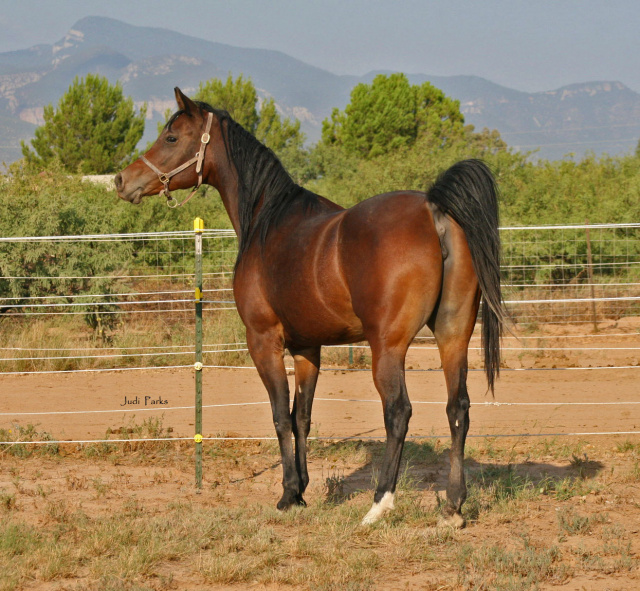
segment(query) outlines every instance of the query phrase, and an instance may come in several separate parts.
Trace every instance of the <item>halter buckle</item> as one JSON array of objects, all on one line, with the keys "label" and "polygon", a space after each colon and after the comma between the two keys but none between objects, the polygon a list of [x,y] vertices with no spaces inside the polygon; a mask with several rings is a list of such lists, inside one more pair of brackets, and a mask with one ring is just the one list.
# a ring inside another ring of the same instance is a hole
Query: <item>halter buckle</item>
[{"label": "halter buckle", "polygon": [[170,177],[165,173],[163,173],[159,175],[159,179],[160,181],[163,185],[167,185],[169,183],[170,179]]},{"label": "halter buckle", "polygon": [[208,144],[210,140],[210,134],[208,133],[204,133],[201,138],[201,143],[204,144]]}]

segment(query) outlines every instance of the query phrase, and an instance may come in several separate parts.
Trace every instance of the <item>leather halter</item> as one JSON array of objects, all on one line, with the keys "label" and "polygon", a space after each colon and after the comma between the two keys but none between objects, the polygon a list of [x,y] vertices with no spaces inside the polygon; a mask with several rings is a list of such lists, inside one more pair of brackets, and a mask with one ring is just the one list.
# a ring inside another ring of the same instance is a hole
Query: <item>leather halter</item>
[{"label": "leather halter", "polygon": [[[161,171],[143,155],[140,158],[150,169],[158,175],[158,179],[162,183],[164,187],[159,194],[167,196],[167,205],[172,208],[181,207],[195,194],[202,184],[203,178],[202,166],[206,147],[210,140],[210,133],[213,117],[213,113],[209,112],[206,125],[205,132],[201,137],[201,144],[200,149],[193,158],[167,173]],[[196,172],[198,175],[198,181],[191,193],[180,203],[171,195],[169,188],[169,183],[171,178],[196,163]]]}]

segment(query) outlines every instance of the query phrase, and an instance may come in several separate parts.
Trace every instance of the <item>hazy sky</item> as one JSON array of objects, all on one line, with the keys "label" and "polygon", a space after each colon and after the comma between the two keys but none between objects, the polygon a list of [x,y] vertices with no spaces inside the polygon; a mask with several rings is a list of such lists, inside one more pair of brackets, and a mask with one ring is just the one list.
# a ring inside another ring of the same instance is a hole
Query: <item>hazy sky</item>
[{"label": "hazy sky", "polygon": [[0,0],[0,52],[26,48],[38,43],[57,42],[78,19],[92,15],[109,16],[135,25],[167,28],[198,37],[237,46],[276,49],[306,62],[339,74],[363,74],[376,68],[434,75],[474,74],[519,90],[538,91],[553,89],[566,84],[597,80],[619,80],[640,93],[640,0],[214,0],[19,0]]}]

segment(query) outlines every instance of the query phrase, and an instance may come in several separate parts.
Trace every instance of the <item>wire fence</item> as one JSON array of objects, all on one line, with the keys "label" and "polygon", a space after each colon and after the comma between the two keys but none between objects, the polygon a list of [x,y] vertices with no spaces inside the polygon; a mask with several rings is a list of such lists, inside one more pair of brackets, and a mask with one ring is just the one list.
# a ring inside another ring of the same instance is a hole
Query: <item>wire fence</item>
[{"label": "wire fence", "polygon": [[[193,355],[194,257],[193,232],[164,232],[158,233],[78,236],[0,238],[0,309],[5,325],[0,343],[0,373],[102,369],[130,369],[136,365],[142,367],[187,365]],[[205,306],[215,338],[207,349],[208,354],[232,353],[243,338],[234,310],[231,281],[237,246],[235,235],[231,230],[207,230],[205,234]],[[229,339],[217,339],[220,333],[229,335]]]},{"label": "wire fence", "polygon": [[539,323],[591,323],[640,314],[640,224],[587,224],[580,226],[543,226],[522,228],[510,227],[501,229],[503,248],[502,272],[506,299],[514,319],[520,324]]},{"label": "wire fence", "polygon": [[[194,302],[193,291],[194,252],[192,231],[130,234],[0,238],[0,375],[120,371],[171,370],[193,367]],[[640,224],[588,224],[577,226],[502,227],[504,297],[514,325],[504,342],[506,371],[550,371],[637,368],[640,349],[640,328],[631,321],[640,314]],[[232,230],[205,230],[203,236],[204,368],[252,368],[233,298],[232,276],[238,246]],[[347,371],[370,371],[367,344],[355,347],[333,347],[323,357],[324,369]],[[439,368],[438,349],[429,333],[421,333],[410,350],[414,371],[433,371]],[[0,407],[0,420],[51,415]],[[481,368],[479,335],[471,341],[472,371]],[[559,363],[536,365],[545,355],[567,361]],[[625,331],[601,329],[626,319]],[[93,411],[64,410],[60,413],[88,413]],[[123,413],[123,409],[106,410],[100,413]],[[621,404],[637,405],[633,399]]]}]

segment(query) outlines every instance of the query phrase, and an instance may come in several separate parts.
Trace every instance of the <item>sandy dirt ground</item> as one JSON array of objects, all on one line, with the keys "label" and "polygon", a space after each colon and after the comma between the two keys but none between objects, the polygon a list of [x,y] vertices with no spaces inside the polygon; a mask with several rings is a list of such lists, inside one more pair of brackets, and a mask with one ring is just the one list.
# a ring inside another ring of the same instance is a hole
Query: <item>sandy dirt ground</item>
[{"label": "sandy dirt ground", "polygon": [[[472,402],[469,446],[487,449],[487,437],[508,436],[504,443],[525,451],[539,439],[513,436],[524,435],[583,434],[559,439],[560,443],[583,441],[584,467],[602,473],[631,469],[621,465],[620,445],[624,442],[640,443],[640,426],[639,321],[604,326],[598,336],[584,335],[584,327],[564,327],[522,341],[505,341],[505,366],[493,397],[487,393],[478,355],[471,354],[469,386]],[[174,437],[192,437],[194,432],[194,371],[188,369],[0,376],[0,429],[10,429],[31,424],[61,440],[94,440],[126,433],[128,426],[158,416]],[[152,462],[91,460],[78,453],[64,458],[0,458],[0,486],[11,487],[11,475],[19,465],[25,489],[44,483],[53,501],[58,497],[99,515],[137,495],[152,510],[160,511],[175,498],[207,506],[232,505],[246,498],[275,505],[279,494],[281,472],[276,453],[263,453],[270,442],[233,443],[246,447],[246,460],[240,465],[221,465],[205,459],[205,494],[195,495],[192,462],[165,459],[157,467]],[[204,369],[203,435],[209,436],[273,437],[271,413],[263,387],[254,369]],[[327,370],[321,372],[313,414],[312,436],[367,439],[384,435],[380,401],[368,371]],[[409,436],[442,435],[444,445],[448,434],[444,404],[447,395],[434,346],[426,339],[408,355],[406,379],[413,407]],[[623,480],[602,492],[572,501],[581,513],[594,515],[606,509],[608,522],[623,524],[634,553],[640,553],[640,496],[637,483]],[[640,589],[637,570],[622,573],[582,572],[554,589]],[[547,497],[531,506],[526,522],[527,530],[540,539],[556,536],[559,502]],[[516,468],[532,478],[545,474],[560,478],[576,474],[575,458],[537,455],[534,462],[520,461]],[[435,464],[416,469],[427,506],[435,504],[435,492],[444,493],[448,468],[448,456],[444,452]],[[490,526],[470,527],[458,534],[465,543],[497,543],[522,525],[520,521],[507,519]],[[338,467],[347,491],[371,488],[373,466],[344,463]],[[331,467],[320,457],[310,461],[311,484],[306,496],[309,502],[327,493],[323,485]],[[446,588],[426,586],[425,574],[408,573],[385,583],[384,589]],[[467,469],[476,473],[492,461],[476,454]],[[186,575],[176,588],[196,588],[198,581]],[[44,518],[37,508],[38,496],[33,494],[33,523]],[[99,496],[91,482],[98,478],[109,487]],[[577,546],[588,542],[588,535],[568,540]],[[530,348],[541,343],[548,347],[543,351]],[[584,435],[616,431],[619,435]]]},{"label": "sandy dirt ground", "polygon": [[[63,440],[101,440],[109,429],[116,432],[133,421],[139,423],[150,417],[161,417],[164,427],[173,427],[173,436],[194,436],[194,376],[190,370],[165,370],[110,373],[7,377],[0,379],[1,396],[0,413],[48,413],[44,414],[2,414],[0,427],[30,424]],[[639,402],[640,368],[622,370],[503,372],[493,398],[486,390],[484,376],[479,372],[470,373],[469,384],[472,399],[470,436],[492,435],[578,433],[640,430],[640,404],[602,406],[602,402]],[[261,437],[275,435],[266,394],[255,370],[205,370],[203,400],[203,435]],[[381,404],[369,372],[326,371],[320,376],[313,413],[312,435],[324,437],[371,437],[384,435]],[[447,396],[441,372],[408,372],[406,377],[413,407],[409,435],[448,435],[444,404]],[[562,404],[588,401],[591,405]],[[123,406],[125,399],[136,403]],[[160,399],[167,404],[152,405]]]},{"label": "sandy dirt ground", "polygon": [[[504,367],[493,397],[487,391],[476,339],[471,341],[469,388],[472,403],[470,436],[640,431],[640,319],[632,318],[604,325],[596,336],[583,326],[550,327],[545,331],[516,340],[508,336],[504,342]],[[0,429],[30,423],[62,440],[90,440],[103,438],[108,430],[117,431],[133,421],[140,422],[149,417],[162,417],[163,426],[173,428],[173,436],[194,436],[194,370],[184,369],[57,374],[0,375]],[[205,368],[203,378],[203,436],[265,437],[274,435],[268,398],[255,369],[232,370]],[[323,437],[378,437],[384,434],[380,399],[373,384],[371,371],[322,370],[314,403],[312,435]],[[444,409],[446,390],[435,345],[426,338],[408,352],[406,381],[413,408],[409,435],[417,436],[449,434]],[[356,350],[355,358],[368,355],[366,349]]]}]

